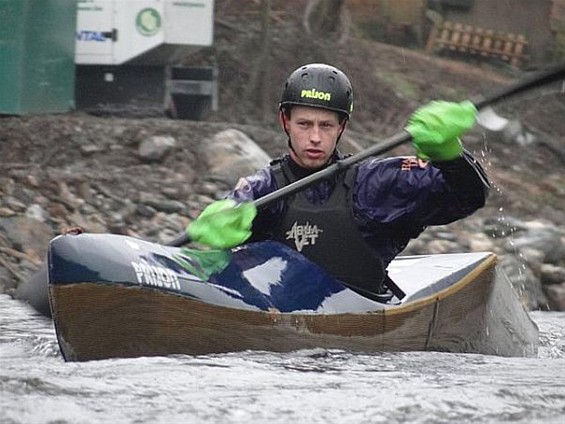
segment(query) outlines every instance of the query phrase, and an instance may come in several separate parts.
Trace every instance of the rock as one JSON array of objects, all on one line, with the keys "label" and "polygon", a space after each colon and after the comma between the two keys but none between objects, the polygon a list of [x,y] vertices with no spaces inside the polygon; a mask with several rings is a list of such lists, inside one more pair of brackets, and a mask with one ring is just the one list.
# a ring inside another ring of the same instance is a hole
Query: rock
[{"label": "rock", "polygon": [[91,143],[89,143],[80,146],[80,151],[86,156],[103,151],[105,147]]},{"label": "rock", "polygon": [[16,214],[16,212],[9,208],[5,207],[0,207],[0,217],[8,217],[15,216]]},{"label": "rock", "polygon": [[441,240],[437,239],[439,240],[434,240],[428,243],[427,246],[428,253],[435,254],[448,253],[452,253],[461,252],[461,248],[459,244],[455,242],[447,240]]},{"label": "rock", "polygon": [[550,264],[542,264],[540,268],[540,279],[542,284],[547,285],[560,284],[565,283],[565,268],[557,266]]},{"label": "rock", "polygon": [[13,277],[11,273],[5,268],[4,267],[0,267],[0,293],[5,293],[13,290],[17,286],[17,282]]},{"label": "rock", "polygon": [[135,212],[142,217],[149,218],[153,217],[156,213],[158,211],[154,208],[146,204],[140,203],[136,205],[136,207]]},{"label": "rock", "polygon": [[185,204],[179,201],[167,199],[155,199],[151,198],[143,201],[146,205],[151,207],[158,211],[162,212],[169,213],[169,214],[182,212],[185,208]]},{"label": "rock", "polygon": [[434,229],[434,238],[439,239],[446,241],[456,242],[459,240],[458,239],[457,235],[453,233],[448,231],[445,228],[441,227],[436,228],[438,229]]},{"label": "rock", "polygon": [[474,235],[473,235],[469,242],[469,246],[471,251],[476,252],[481,252],[488,251],[492,252],[496,250],[496,247],[494,241],[484,233],[479,233]]},{"label": "rock", "polygon": [[183,191],[182,187],[174,186],[166,186],[168,187],[164,187],[161,189],[161,193],[165,196],[170,199],[177,199],[183,195]]},{"label": "rock", "polygon": [[483,231],[488,235],[493,238],[504,238],[521,231],[525,231],[527,227],[523,222],[515,218],[508,216],[500,216],[502,217],[492,218],[486,219],[483,224]]},{"label": "rock", "polygon": [[553,225],[540,222],[541,221],[533,221],[528,223],[526,232],[524,234],[507,241],[505,247],[507,252],[512,253],[518,250],[519,251],[524,248],[531,248],[539,250],[544,253],[545,261],[549,263],[556,263],[565,257],[565,248],[563,244],[561,231]]},{"label": "rock", "polygon": [[520,121],[514,120],[510,120],[503,130],[503,139],[509,144],[518,144],[522,146],[529,145],[537,140],[535,136],[529,132],[525,130],[523,126]]},{"label": "rock", "polygon": [[40,257],[45,257],[49,240],[54,236],[53,231],[49,226],[35,219],[24,216],[16,216],[7,218],[0,218],[0,229],[11,242],[14,249],[24,252],[29,252]]},{"label": "rock", "polygon": [[15,198],[11,196],[8,196],[4,201],[8,208],[16,212],[21,212],[25,211],[26,207],[25,203],[22,202]]},{"label": "rock", "polygon": [[271,159],[269,155],[244,133],[235,129],[229,129],[218,133],[209,141],[202,144],[203,152],[211,172],[214,176],[226,182],[231,186],[235,186],[240,177],[246,176],[253,173],[258,169],[268,165]]},{"label": "rock", "polygon": [[165,244],[169,243],[173,239],[177,237],[184,229],[188,223],[188,221],[177,214],[167,214],[159,211],[153,218],[152,223],[154,234],[157,242]]},{"label": "rock", "polygon": [[506,144],[512,144],[527,145],[537,141],[537,138],[531,133],[526,130],[520,121],[507,119],[499,115],[490,107],[486,107],[481,110],[477,118],[478,123],[483,129],[488,131],[490,137]]},{"label": "rock", "polygon": [[49,217],[49,213],[41,206],[37,204],[32,204],[26,209],[25,214],[27,217],[35,219],[40,222],[46,222]]},{"label": "rock", "polygon": [[12,195],[15,187],[15,182],[13,178],[6,177],[2,176],[0,176],[0,199],[6,195]]},{"label": "rock", "polygon": [[[17,185],[13,191],[13,196],[21,202],[27,205],[33,202],[33,200],[35,196],[35,191],[32,190],[21,185]],[[27,175],[22,178],[24,180],[28,180],[28,176]]]},{"label": "rock", "polygon": [[76,211],[69,215],[68,216],[68,226],[77,226],[83,228],[87,232],[97,233],[101,233],[108,232],[108,228],[104,219],[98,214],[86,215]]},{"label": "rock", "polygon": [[533,310],[538,309],[543,305],[547,305],[547,299],[536,277],[524,262],[518,260],[515,256],[510,255],[501,256],[499,263],[504,273],[506,274],[512,285],[528,309]]},{"label": "rock", "polygon": [[49,317],[51,316],[47,290],[48,290],[48,275],[47,266],[41,266],[33,273],[21,284],[17,288],[14,293],[14,298],[22,300],[26,302],[43,315]]},{"label": "rock", "polygon": [[141,159],[146,162],[161,162],[176,145],[176,141],[173,137],[161,136],[153,136],[145,139],[141,142],[138,150],[138,154]]},{"label": "rock", "polygon": [[554,284],[547,286],[545,286],[545,290],[547,294],[548,300],[548,305],[551,310],[560,311],[565,311],[565,282],[560,284]]},{"label": "rock", "polygon": [[477,117],[477,122],[483,129],[497,133],[503,130],[509,124],[509,120],[497,114],[492,107],[484,107],[479,113]]},{"label": "rock", "polygon": [[545,253],[538,249],[527,247],[522,247],[519,253],[519,257],[524,260],[527,265],[532,271],[535,275],[539,276],[541,272],[541,268],[543,263],[545,259]]},{"label": "rock", "polygon": [[74,194],[69,187],[69,185],[64,181],[59,181],[58,185],[59,187],[59,198],[65,205],[71,209],[77,209],[81,207],[85,203],[84,199],[81,198]]}]

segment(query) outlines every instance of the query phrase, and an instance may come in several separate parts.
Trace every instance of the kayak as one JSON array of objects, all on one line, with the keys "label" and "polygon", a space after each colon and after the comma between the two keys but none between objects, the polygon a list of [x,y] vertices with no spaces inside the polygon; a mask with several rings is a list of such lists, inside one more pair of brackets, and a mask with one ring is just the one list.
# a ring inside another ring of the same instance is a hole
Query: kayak
[{"label": "kayak", "polygon": [[353,291],[297,252],[277,242],[269,241],[249,244],[230,250],[202,250],[166,246],[122,235],[82,233],[57,236],[50,242],[48,254],[49,283],[48,288],[49,303],[60,349],[65,361],[83,361],[116,358],[181,354],[196,355],[252,350],[286,352],[303,349],[322,348],[362,352],[431,351],[471,353],[506,356],[535,356],[538,348],[538,330],[504,274],[497,266],[497,256],[489,252],[480,252],[397,257],[388,267],[389,276],[406,295],[399,300],[395,295],[386,303],[374,301]]}]

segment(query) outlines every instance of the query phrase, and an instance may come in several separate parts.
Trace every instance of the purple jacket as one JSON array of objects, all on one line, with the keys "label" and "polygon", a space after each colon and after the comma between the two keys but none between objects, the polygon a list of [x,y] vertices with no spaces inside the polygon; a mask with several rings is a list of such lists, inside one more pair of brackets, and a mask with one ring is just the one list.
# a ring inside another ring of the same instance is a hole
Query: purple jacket
[{"label": "purple jacket", "polygon": [[[352,212],[359,229],[367,241],[383,259],[385,266],[406,247],[410,239],[418,236],[429,225],[443,225],[468,216],[485,204],[489,185],[486,175],[480,166],[470,154],[465,152],[462,157],[451,161],[432,164],[412,157],[397,157],[382,159],[376,158],[367,160],[358,165],[352,188]],[[227,196],[239,202],[252,200],[263,196],[277,189],[271,167],[266,167],[251,176],[241,179],[235,189]],[[268,228],[281,217],[284,211],[284,199],[259,211],[253,225],[254,237],[249,241],[258,241],[265,238]],[[327,199],[332,189],[332,183],[323,181],[305,189],[308,199],[314,203],[321,203]],[[284,160],[290,161],[296,169],[289,156],[285,156]]]}]

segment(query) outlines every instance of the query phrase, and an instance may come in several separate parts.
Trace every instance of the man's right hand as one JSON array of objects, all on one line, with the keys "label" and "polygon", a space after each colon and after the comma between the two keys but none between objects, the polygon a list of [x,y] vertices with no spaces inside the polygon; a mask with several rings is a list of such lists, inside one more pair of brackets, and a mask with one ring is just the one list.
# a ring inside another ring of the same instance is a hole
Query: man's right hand
[{"label": "man's right hand", "polygon": [[246,241],[251,235],[251,231],[252,223],[257,214],[257,210],[253,202],[249,202],[238,204],[233,200],[229,199],[223,199],[215,202],[207,206],[198,217],[197,219],[187,226],[186,233],[192,241],[206,245],[213,248],[225,249],[234,247],[239,245]]}]

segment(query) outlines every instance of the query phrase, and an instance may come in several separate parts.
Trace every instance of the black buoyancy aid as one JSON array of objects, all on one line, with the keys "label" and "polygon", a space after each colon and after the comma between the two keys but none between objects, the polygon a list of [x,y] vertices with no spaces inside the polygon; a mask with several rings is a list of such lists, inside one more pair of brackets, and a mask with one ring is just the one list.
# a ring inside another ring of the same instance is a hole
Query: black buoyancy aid
[{"label": "black buoyancy aid", "polygon": [[[387,291],[383,284],[385,272],[382,260],[363,238],[354,219],[352,209],[352,196],[350,188],[356,174],[356,167],[335,176],[335,185],[328,200],[322,204],[313,204],[307,199],[304,190],[288,198],[282,218],[271,229],[273,238],[298,251],[309,259],[321,266],[336,278],[352,289],[363,295],[379,301],[387,300],[383,296]],[[272,166],[273,173],[279,188],[298,180],[285,160],[278,160]]]}]

